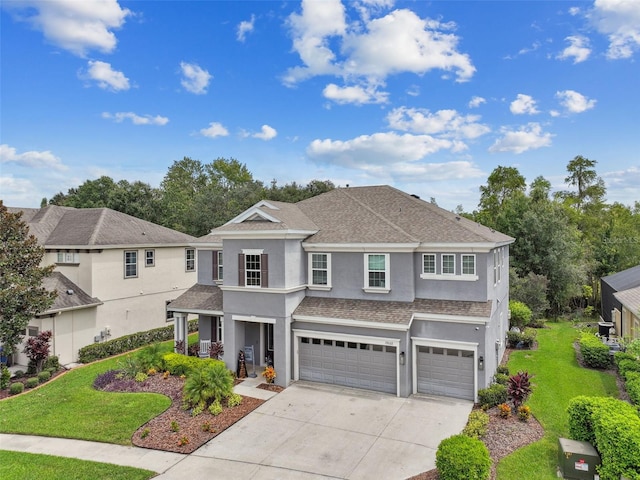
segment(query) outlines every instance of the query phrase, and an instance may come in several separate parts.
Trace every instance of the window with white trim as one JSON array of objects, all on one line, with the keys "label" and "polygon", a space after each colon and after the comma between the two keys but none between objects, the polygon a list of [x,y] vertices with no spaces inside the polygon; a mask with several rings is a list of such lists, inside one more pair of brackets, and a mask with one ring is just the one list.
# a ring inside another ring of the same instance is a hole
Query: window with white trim
[{"label": "window with white trim", "polygon": [[244,253],[240,253],[238,259],[238,278],[239,286],[256,287],[268,288],[268,255],[260,252],[263,250],[243,250]]},{"label": "window with white trim", "polygon": [[423,254],[423,274],[431,274],[436,275],[436,254]]},{"label": "window with white trim", "polygon": [[261,255],[257,254],[247,254],[245,257],[245,286],[261,286]]},{"label": "window with white trim", "polygon": [[212,268],[212,272],[213,280],[217,280],[222,281],[223,279],[223,254],[222,249],[218,251],[213,251],[212,254],[213,263]]},{"label": "window with white trim", "polygon": [[56,263],[63,264],[80,264],[79,253],[74,252],[57,252],[57,259]]},{"label": "window with white trim", "polygon": [[217,341],[222,342],[224,341],[224,330],[223,317],[221,317],[223,316],[217,317]]},{"label": "window with white trim", "polygon": [[309,257],[309,284],[312,286],[331,287],[330,269],[331,254],[323,253],[312,253]]},{"label": "window with white trim", "polygon": [[389,290],[389,276],[388,272],[389,268],[389,254],[365,254],[365,288]]},{"label": "window with white trim", "polygon": [[196,262],[195,249],[191,248],[187,248],[186,250],[185,248],[185,268],[187,272],[194,271],[195,271],[196,267],[195,268]]},{"label": "window with white trim", "polygon": [[497,285],[498,281],[498,272],[499,254],[498,249],[494,249],[493,254],[493,280],[494,286]]},{"label": "window with white trim", "polygon": [[464,254],[461,256],[462,266],[462,275],[475,275],[476,271],[476,255]]},{"label": "window with white trim", "polygon": [[124,274],[125,278],[134,278],[138,276],[137,269],[137,253],[136,249],[131,251],[124,251]]},{"label": "window with white trim", "polygon": [[145,267],[151,267],[155,266],[155,250],[151,249],[152,250],[145,250]]},{"label": "window with white trim", "polygon": [[442,275],[455,275],[455,255],[451,254],[442,254]]}]

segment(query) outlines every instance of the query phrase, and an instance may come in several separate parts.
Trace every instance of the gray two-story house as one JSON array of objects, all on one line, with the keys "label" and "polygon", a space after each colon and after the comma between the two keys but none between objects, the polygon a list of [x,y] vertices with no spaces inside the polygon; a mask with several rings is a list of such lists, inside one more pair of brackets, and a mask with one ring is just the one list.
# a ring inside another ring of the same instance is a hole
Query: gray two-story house
[{"label": "gray two-story house", "polygon": [[211,341],[224,342],[224,360],[229,368],[236,371],[238,353],[251,345],[258,366],[272,360],[277,374],[276,383],[283,386],[299,379],[387,392],[400,396],[422,393],[475,400],[478,389],[488,386],[505,349],[505,333],[508,328],[508,272],[509,246],[514,239],[388,186],[340,188],[294,204],[263,200],[198,241],[198,283],[168,306],[176,319],[176,340],[185,340],[187,314],[198,314],[201,349],[205,353]]}]

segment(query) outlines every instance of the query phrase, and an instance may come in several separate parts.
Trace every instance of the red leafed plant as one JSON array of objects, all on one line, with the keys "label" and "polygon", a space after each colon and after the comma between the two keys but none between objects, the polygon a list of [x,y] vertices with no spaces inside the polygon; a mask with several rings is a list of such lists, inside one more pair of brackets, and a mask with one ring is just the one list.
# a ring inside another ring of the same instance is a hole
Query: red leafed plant
[{"label": "red leafed plant", "polygon": [[519,372],[516,374],[509,377],[507,388],[507,393],[515,408],[516,409],[523,404],[532,391],[530,380],[533,377],[526,372]]},{"label": "red leafed plant", "polygon": [[44,361],[49,357],[49,351],[50,347],[49,342],[52,336],[52,331],[43,331],[34,337],[30,337],[27,341],[23,351],[31,361],[33,361],[36,367],[36,372],[41,372]]}]

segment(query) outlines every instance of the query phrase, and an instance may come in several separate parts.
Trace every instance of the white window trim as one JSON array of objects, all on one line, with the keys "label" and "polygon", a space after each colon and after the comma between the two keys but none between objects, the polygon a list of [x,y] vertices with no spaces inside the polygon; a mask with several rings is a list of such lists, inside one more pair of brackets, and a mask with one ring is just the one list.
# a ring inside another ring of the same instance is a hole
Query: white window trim
[{"label": "white window trim", "polygon": [[[217,255],[217,269],[218,271],[216,272],[217,276],[217,281],[223,281],[224,277],[224,265],[223,263],[224,259],[223,250],[219,250],[214,253]],[[222,256],[222,260],[221,262],[221,258]]]},{"label": "white window trim", "polygon": [[[389,293],[391,289],[390,286],[390,254],[386,253],[364,253],[364,284],[363,288],[364,292],[369,293]],[[385,287],[369,287],[369,257],[374,255],[377,256],[381,255],[385,257]]]},{"label": "white window trim", "polygon": [[[468,254],[464,253],[460,255],[461,267],[461,276],[464,277],[473,277],[477,278],[477,268],[476,255],[474,254]],[[466,257],[471,257],[473,260],[473,273],[471,274],[465,274],[464,271],[464,258]]]},{"label": "white window trim", "polygon": [[[244,284],[245,288],[258,288],[262,287],[263,282],[262,275],[262,253],[246,253],[243,249],[244,259]],[[258,269],[249,269],[248,266],[249,258],[248,260],[249,255],[258,257]],[[258,279],[259,283],[255,284],[249,285],[249,272],[258,272]]]},{"label": "white window trim", "polygon": [[[430,276],[428,277],[437,275],[437,254],[433,253],[423,253],[422,256],[422,272],[421,276],[424,275],[425,277]],[[424,265],[425,257],[428,256],[433,257],[434,268],[434,272],[425,272],[424,269]]]},{"label": "white window trim", "polygon": [[[326,291],[331,290],[332,286],[331,254],[332,253],[316,252],[310,252],[308,255],[308,288],[312,290],[321,290]],[[327,258],[327,285],[314,284],[313,281],[313,255],[325,255]]]},{"label": "white window trim", "polygon": [[[56,263],[61,264],[71,265],[75,265],[80,264],[79,253],[75,252],[57,252],[56,257]],[[68,262],[67,257],[68,255],[72,255],[72,260]]]},{"label": "white window trim", "polygon": [[217,326],[218,341],[224,344],[224,316],[218,316],[218,328]]},{"label": "white window trim", "polygon": [[[155,267],[155,249],[146,249],[144,255],[144,263],[145,267]],[[147,258],[148,252],[152,252],[152,258],[151,256],[152,262],[151,264],[147,263],[148,257]]]},{"label": "white window trim", "polygon": [[[444,253],[442,254],[441,255],[441,275],[444,276],[449,276],[447,277],[455,276],[457,271],[456,266],[456,255],[451,253]],[[445,256],[449,257],[453,257],[453,273],[444,273],[444,258]]]},{"label": "white window trim", "polygon": [[[136,250],[125,250],[123,255],[124,277],[125,279],[136,278],[138,277],[138,251]],[[135,275],[127,275],[127,265],[133,265],[133,263],[129,264],[127,262],[127,253],[134,253],[135,255]]]},{"label": "white window trim", "polygon": [[[196,249],[194,248],[185,248],[185,272],[195,272],[196,270],[196,266],[197,262],[196,257]],[[193,252],[193,268],[189,268],[189,259],[188,254],[189,250]]]}]

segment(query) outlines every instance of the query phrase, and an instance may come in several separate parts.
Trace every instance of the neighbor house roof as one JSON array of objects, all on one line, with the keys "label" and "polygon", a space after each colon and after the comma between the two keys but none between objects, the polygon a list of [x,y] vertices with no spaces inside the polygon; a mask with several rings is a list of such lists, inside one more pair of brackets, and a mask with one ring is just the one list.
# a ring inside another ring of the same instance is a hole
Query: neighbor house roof
[{"label": "neighbor house roof", "polygon": [[603,282],[610,286],[616,291],[621,291],[640,286],[640,265],[638,265],[625,270],[602,278],[602,282]]},{"label": "neighbor house roof", "polygon": [[305,297],[293,314],[294,320],[304,321],[307,317],[322,319],[334,319],[384,324],[409,325],[415,316],[451,316],[451,322],[460,317],[484,319],[489,320],[492,310],[492,305],[490,301],[482,302],[423,299],[417,299],[412,302],[366,300],[319,297]]},{"label": "neighbor house roof", "polygon": [[637,316],[640,317],[640,286],[637,287],[621,291],[614,293],[615,298],[620,301],[622,305],[623,305]]},{"label": "neighbor house roof", "polygon": [[110,247],[139,245],[143,246],[180,245],[187,245],[193,241],[195,237],[119,212],[106,208],[92,208],[80,209],[50,205],[34,212],[33,209],[12,209],[12,211],[23,211],[23,218],[27,223],[31,232],[36,236],[41,244],[48,248],[59,246],[92,247],[106,248]]},{"label": "neighbor house roof", "polygon": [[172,311],[195,313],[217,313],[222,314],[223,307],[222,302],[222,292],[218,286],[210,285],[196,284],[167,305],[167,310]]},{"label": "neighbor house roof", "polygon": [[49,291],[55,291],[57,295],[52,306],[45,311],[40,313],[39,316],[43,316],[64,311],[95,307],[104,303],[97,298],[92,297],[85,292],[68,278],[59,272],[54,272],[49,276],[44,278],[42,284],[45,289]]},{"label": "neighbor house roof", "polygon": [[226,224],[213,230],[211,234],[223,236],[231,232],[282,231],[308,232],[305,243],[334,244],[392,243],[409,244],[487,244],[505,244],[513,242],[513,238],[448,211],[389,186],[339,188],[293,204],[280,202],[262,201]]}]

